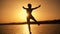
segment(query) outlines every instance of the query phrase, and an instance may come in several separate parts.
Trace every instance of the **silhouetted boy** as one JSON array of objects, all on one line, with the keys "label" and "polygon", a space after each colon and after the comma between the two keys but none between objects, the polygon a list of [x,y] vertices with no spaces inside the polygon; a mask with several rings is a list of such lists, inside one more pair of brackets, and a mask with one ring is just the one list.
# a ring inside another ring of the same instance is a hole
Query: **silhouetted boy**
[{"label": "silhouetted boy", "polygon": [[[32,19],[36,22],[37,22],[34,18],[31,13],[32,13],[33,10],[39,8],[41,6],[39,5],[38,7],[32,8],[32,5],[30,4],[28,4],[28,8],[26,8],[23,6],[24,9],[26,9],[28,15],[27,18],[27,22],[30,22],[30,19]],[[38,25],[39,25],[39,24],[38,23]]]}]

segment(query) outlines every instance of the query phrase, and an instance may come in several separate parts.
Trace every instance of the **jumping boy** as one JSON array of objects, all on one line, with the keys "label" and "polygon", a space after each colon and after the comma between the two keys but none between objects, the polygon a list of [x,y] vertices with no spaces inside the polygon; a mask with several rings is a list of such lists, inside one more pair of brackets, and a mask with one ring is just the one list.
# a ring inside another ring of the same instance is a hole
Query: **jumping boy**
[{"label": "jumping boy", "polygon": [[[26,9],[28,15],[27,18],[28,26],[30,34],[31,34],[30,25],[30,19],[32,19],[36,22],[37,22],[34,18],[31,13],[32,13],[33,10],[38,8],[42,5],[37,6],[39,7],[31,8],[33,6],[30,4],[28,4],[28,8],[26,8],[23,6],[24,9]],[[40,25],[39,23],[38,25]]]},{"label": "jumping boy", "polygon": [[[24,9],[26,9],[28,15],[27,18],[27,22],[30,22],[30,19],[35,20],[33,21],[37,22],[34,18],[31,13],[32,13],[33,10],[38,8],[42,5],[37,6],[39,7],[32,8],[32,5],[30,4],[28,4],[28,8],[26,8],[23,6]],[[39,25],[39,24],[38,23],[38,25]]]}]

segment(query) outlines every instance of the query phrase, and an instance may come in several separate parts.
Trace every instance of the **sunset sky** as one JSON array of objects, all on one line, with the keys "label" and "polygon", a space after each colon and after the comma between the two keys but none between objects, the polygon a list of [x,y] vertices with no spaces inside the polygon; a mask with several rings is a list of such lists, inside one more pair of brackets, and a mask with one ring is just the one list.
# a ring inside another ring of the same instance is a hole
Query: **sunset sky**
[{"label": "sunset sky", "polygon": [[23,6],[29,8],[27,7],[28,3],[31,3],[32,4],[32,8],[36,7],[40,5],[41,5],[41,7],[33,11],[32,14],[37,21],[51,20],[53,20],[60,19],[60,0],[0,0],[0,20],[1,24],[3,22],[25,22],[26,20],[26,10],[25,10],[22,8]]},{"label": "sunset sky", "polygon": [[[22,22],[26,22],[26,19],[27,15],[26,10],[22,8],[23,6],[27,8],[29,7],[27,7],[28,3],[31,3],[32,4],[32,8],[36,7],[40,5],[41,5],[41,7],[33,11],[32,14],[37,21],[41,21],[50,20],[56,20],[60,19],[60,0],[0,0],[0,23],[10,23],[14,22],[15,23]],[[34,25],[30,25],[31,30],[32,34],[60,34],[60,24],[40,24],[39,26],[35,24]],[[29,24],[24,24],[26,25],[0,25],[0,34],[29,34],[28,25]]]}]

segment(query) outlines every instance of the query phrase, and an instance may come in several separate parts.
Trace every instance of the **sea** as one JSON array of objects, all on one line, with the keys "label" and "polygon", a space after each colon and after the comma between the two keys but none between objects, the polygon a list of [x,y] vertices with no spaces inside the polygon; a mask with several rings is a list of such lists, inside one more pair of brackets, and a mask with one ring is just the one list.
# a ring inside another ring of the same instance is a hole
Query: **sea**
[{"label": "sea", "polygon": [[[42,24],[38,25],[36,24],[32,24],[30,25],[31,31],[31,33],[34,34],[60,34],[60,24]],[[0,34],[30,34],[29,31],[28,24],[23,24],[25,25],[0,25]]]}]

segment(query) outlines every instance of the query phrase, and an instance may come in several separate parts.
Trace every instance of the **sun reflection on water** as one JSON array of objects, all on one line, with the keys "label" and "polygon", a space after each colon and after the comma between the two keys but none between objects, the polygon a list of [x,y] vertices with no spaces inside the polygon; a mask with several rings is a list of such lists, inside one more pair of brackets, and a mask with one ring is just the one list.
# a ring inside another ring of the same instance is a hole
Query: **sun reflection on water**
[{"label": "sun reflection on water", "polygon": [[27,24],[23,26],[24,31],[22,32],[26,32],[22,34],[29,34],[28,25],[29,24]]}]

